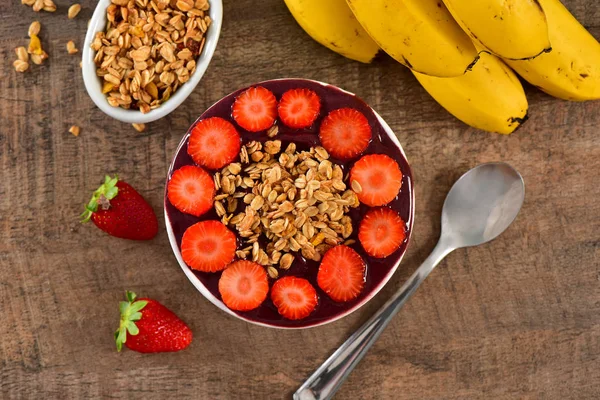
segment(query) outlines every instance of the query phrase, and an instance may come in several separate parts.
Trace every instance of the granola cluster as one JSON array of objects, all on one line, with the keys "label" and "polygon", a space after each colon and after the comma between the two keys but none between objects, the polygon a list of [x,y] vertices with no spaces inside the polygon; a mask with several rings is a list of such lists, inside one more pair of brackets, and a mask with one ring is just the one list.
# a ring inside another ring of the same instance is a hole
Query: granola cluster
[{"label": "granola cluster", "polygon": [[266,267],[271,278],[278,278],[277,268],[288,269],[294,260],[293,252],[299,253],[305,258],[318,261],[329,248],[342,243],[351,244],[347,239],[353,232],[351,220],[347,214],[350,208],[358,207],[359,201],[355,192],[347,188],[341,167],[329,161],[329,153],[322,147],[314,147],[307,151],[297,151],[295,143],[290,143],[283,152],[281,140],[271,140],[264,143],[252,141],[241,147],[240,163],[233,163],[216,173],[214,178],[217,191],[214,208],[224,224],[235,229],[246,245],[236,252],[239,258],[252,260]]},{"label": "granola cluster", "polygon": [[42,25],[37,21],[33,21],[28,28],[28,35],[30,38],[27,48],[22,46],[14,49],[18,59],[13,62],[14,69],[18,72],[24,72],[28,70],[30,66],[30,61],[37,65],[41,65],[48,58],[48,54],[43,50],[39,35]]},{"label": "granola cluster", "polygon": [[96,51],[95,60],[97,67],[97,75],[104,80],[102,91],[108,96],[108,101],[111,106],[129,109],[139,109],[143,114],[163,104],[183,84],[189,80],[196,68],[196,59],[202,51],[205,41],[205,34],[212,21],[208,14],[209,4],[207,0],[111,0],[112,4],[107,9],[108,26],[104,32],[98,32],[91,46]]},{"label": "granola cluster", "polygon": [[38,12],[43,11],[41,10],[48,12],[55,12],[57,8],[53,0],[21,0],[21,3],[28,6],[32,7],[33,11]]}]

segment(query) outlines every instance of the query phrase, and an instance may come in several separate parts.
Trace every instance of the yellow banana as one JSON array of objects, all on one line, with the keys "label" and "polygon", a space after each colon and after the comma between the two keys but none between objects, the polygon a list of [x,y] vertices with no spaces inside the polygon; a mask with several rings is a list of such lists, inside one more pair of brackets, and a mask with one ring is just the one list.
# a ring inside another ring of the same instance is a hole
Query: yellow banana
[{"label": "yellow banana", "polygon": [[415,71],[429,75],[443,77],[460,76],[474,64],[478,58],[478,53],[470,39],[461,29],[440,0],[346,0],[358,20],[368,33],[383,50],[396,60]]},{"label": "yellow banana", "polygon": [[365,63],[370,63],[379,50],[379,46],[373,41],[358,22],[344,0],[285,0],[286,5],[298,23],[314,40],[345,57]]},{"label": "yellow banana", "polygon": [[552,45],[552,51],[530,60],[515,61],[507,60],[508,64],[520,75],[529,82],[551,95],[562,99],[579,101],[600,99],[600,44],[573,16],[558,0],[539,0],[546,14],[548,20],[550,41]]},{"label": "yellow banana", "polygon": [[471,70],[458,77],[445,78],[433,77],[412,71],[417,79],[432,97],[458,119],[473,127],[487,131],[508,134],[512,133],[527,119],[528,103],[522,86],[518,78],[510,68],[494,55],[482,53],[480,59]]},{"label": "yellow banana", "polygon": [[475,43],[479,43],[495,54],[504,58],[521,60],[534,57],[550,50],[551,44],[548,32],[548,25],[545,13],[537,0],[443,0],[449,11],[459,24],[471,37]]}]

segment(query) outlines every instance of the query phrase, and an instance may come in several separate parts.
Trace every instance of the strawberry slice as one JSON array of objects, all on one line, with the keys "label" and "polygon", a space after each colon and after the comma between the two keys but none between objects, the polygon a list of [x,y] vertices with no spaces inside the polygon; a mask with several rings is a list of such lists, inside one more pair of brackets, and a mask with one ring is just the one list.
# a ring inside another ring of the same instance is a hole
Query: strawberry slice
[{"label": "strawberry slice", "polygon": [[332,156],[342,159],[350,159],[362,153],[369,145],[372,135],[370,126],[366,117],[360,112],[351,108],[342,108],[330,112],[323,121],[320,127],[319,137],[323,146]]},{"label": "strawberry slice", "polygon": [[331,298],[337,302],[344,302],[354,299],[359,295],[363,288],[365,283],[365,278],[366,264],[359,254],[350,247],[343,245],[339,245],[332,248],[325,253],[321,262],[317,276],[317,282],[320,288]]},{"label": "strawberry slice", "polygon": [[241,144],[241,138],[235,127],[231,123],[224,119],[219,117],[212,117],[200,121],[193,127],[189,140],[188,149],[188,153],[196,163],[210,169],[220,169],[235,160],[239,153]]},{"label": "strawberry slice", "polygon": [[398,249],[406,237],[405,230],[405,223],[396,212],[389,208],[383,207],[368,211],[360,223],[358,237],[360,242],[367,253],[372,256],[378,258],[383,258],[388,256]]},{"label": "strawberry slice", "polygon": [[351,186],[356,193],[360,202],[369,206],[382,206],[392,201],[398,194],[400,190],[403,176],[396,161],[384,154],[373,154],[364,156],[355,163],[351,170],[349,179]]},{"label": "strawberry slice", "polygon": [[237,240],[235,234],[219,221],[211,220],[199,222],[189,227],[184,233],[181,244],[181,254],[183,259],[190,268],[205,272],[217,272],[223,270],[234,258],[237,245]]},{"label": "strawberry slice", "polygon": [[318,301],[317,293],[314,287],[310,284],[308,280],[291,276],[287,276],[277,280],[274,284],[271,291],[271,299],[278,310],[279,314],[288,319],[293,320],[303,319],[309,315],[316,308]]},{"label": "strawberry slice", "polygon": [[278,113],[281,121],[288,127],[297,129],[310,127],[319,114],[321,102],[318,96],[314,91],[307,89],[292,89],[285,92],[282,96],[278,106]]},{"label": "strawberry slice", "polygon": [[252,87],[241,93],[236,99],[232,107],[232,116],[239,126],[248,131],[253,132],[258,132],[267,129],[272,126],[277,116],[277,102],[273,93],[266,88],[258,86],[259,87]]},{"label": "strawberry slice", "polygon": [[219,280],[218,287],[223,301],[230,309],[240,311],[248,311],[256,308],[260,306],[266,298],[269,288],[267,274],[264,267],[256,263],[244,260],[240,260],[230,264],[223,272]]},{"label": "strawberry slice", "polygon": [[212,176],[200,167],[190,166],[184,166],[174,172],[167,186],[167,192],[168,198],[172,205],[182,212],[199,217],[212,208],[215,194],[215,188]]}]

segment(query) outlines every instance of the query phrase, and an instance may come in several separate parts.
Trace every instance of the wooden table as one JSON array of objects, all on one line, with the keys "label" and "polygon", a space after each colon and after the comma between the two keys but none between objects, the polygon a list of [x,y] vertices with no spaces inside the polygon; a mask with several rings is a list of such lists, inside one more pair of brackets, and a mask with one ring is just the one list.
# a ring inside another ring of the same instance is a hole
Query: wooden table
[{"label": "wooden table", "polygon": [[[84,88],[77,57],[66,54],[65,43],[72,38],[80,48],[95,1],[82,1],[83,11],[75,21],[66,19],[67,0],[59,0],[56,14],[36,13],[16,0],[3,4],[0,21],[0,398],[122,398],[287,399],[305,378],[406,280],[435,245],[440,227],[439,217],[445,195],[457,177],[480,162],[503,160],[518,168],[526,182],[526,202],[519,216],[507,232],[491,244],[454,253],[432,274],[378,341],[339,392],[337,399],[597,399],[600,393],[600,102],[576,103],[558,101],[527,86],[531,120],[512,136],[483,133],[458,122],[429,97],[405,68],[385,56],[369,66],[347,60],[312,41],[293,20],[282,1],[225,0],[223,32],[212,63],[197,89],[178,110],[138,134],[130,125],[111,120],[93,105]],[[152,242],[138,243],[109,237],[91,225],[80,225],[77,216],[105,173],[117,173],[140,190],[153,206],[163,224],[162,205],[166,168],[186,127],[209,105],[231,91],[257,81],[281,77],[304,77],[326,81],[356,93],[372,105],[396,132],[412,164],[416,182],[416,225],[407,256],[395,276],[379,295],[359,311],[336,323],[304,331],[281,331],[254,326],[227,316],[202,297],[185,277],[172,254],[164,228]],[[176,354],[144,355],[129,351],[116,353],[112,335],[118,323],[117,305],[126,288],[161,300],[191,325],[195,340],[189,350]],[[14,47],[26,44],[28,24],[37,18],[42,22],[42,43],[51,56],[46,64],[21,75],[13,70]],[[566,4],[598,39],[600,35],[600,7],[592,0],[564,0]],[[72,124],[82,127],[79,138],[66,132]]]}]

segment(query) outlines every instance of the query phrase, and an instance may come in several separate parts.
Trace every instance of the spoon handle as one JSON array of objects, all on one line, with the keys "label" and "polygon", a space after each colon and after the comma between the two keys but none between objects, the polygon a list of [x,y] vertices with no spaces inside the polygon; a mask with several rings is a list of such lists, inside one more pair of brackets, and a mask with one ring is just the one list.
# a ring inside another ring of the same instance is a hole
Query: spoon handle
[{"label": "spoon handle", "polygon": [[399,290],[366,322],[339,347],[304,383],[295,393],[293,397],[294,400],[330,400],[353,369],[364,356],[392,319],[428,275],[446,255],[450,253],[453,249],[445,244],[440,240],[431,254]]}]

